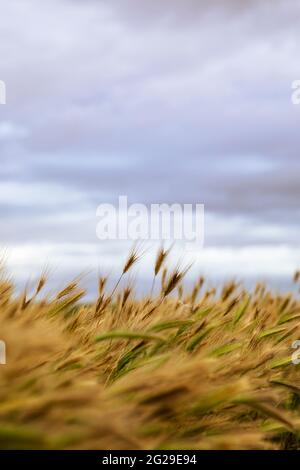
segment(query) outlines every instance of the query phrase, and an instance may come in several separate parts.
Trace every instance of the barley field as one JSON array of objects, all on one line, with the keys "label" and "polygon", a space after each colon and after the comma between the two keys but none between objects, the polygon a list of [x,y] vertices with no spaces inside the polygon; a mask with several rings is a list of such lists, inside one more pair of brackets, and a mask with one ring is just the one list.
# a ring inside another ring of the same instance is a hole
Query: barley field
[{"label": "barley field", "polygon": [[[34,295],[16,295],[12,284],[3,272],[0,285],[1,340],[6,342],[7,364],[0,367],[0,449],[271,449],[299,449],[300,427],[300,390],[299,367],[292,362],[292,343],[299,338],[300,303],[295,294],[277,295],[260,283],[250,293],[240,284],[231,281],[217,289],[208,288],[205,278],[200,277],[191,290],[184,287],[184,276],[188,268],[168,269],[168,252],[160,248],[153,269],[153,285],[148,297],[140,300],[134,293],[134,287],[128,280],[128,275],[140,257],[134,249],[129,255],[118,282],[112,290],[107,288],[107,278],[98,279],[98,298],[95,303],[85,302],[85,292],[77,280],[64,287],[55,296],[43,295],[47,280],[44,274],[40,277]],[[290,283],[299,283],[299,272]]]}]

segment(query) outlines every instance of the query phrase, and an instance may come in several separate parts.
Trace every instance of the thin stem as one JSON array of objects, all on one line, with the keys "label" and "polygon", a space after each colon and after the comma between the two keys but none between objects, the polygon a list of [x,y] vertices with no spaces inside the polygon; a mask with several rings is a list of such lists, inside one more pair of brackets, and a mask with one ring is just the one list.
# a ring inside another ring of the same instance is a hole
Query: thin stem
[{"label": "thin stem", "polygon": [[124,274],[125,273],[122,273],[119,278],[117,282],[110,295],[111,298],[114,294],[119,285]]},{"label": "thin stem", "polygon": [[152,283],[152,285],[150,293],[150,298],[152,298],[155,285],[156,277],[156,275],[154,275]]}]

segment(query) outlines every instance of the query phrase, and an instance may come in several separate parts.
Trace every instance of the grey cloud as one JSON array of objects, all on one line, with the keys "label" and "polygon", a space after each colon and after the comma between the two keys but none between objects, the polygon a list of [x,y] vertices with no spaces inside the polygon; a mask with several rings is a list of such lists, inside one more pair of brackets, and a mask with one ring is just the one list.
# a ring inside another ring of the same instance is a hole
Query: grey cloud
[{"label": "grey cloud", "polygon": [[[42,9],[38,0],[11,0],[1,7],[4,20],[0,28],[0,69],[8,89],[8,104],[0,109],[1,119],[24,131],[22,135],[0,140],[0,185],[9,182],[30,185],[44,184],[56,191],[58,186],[67,194],[77,192],[82,201],[73,205],[62,198],[58,205],[41,198],[25,207],[19,198],[8,204],[0,200],[0,212],[3,228],[2,239],[50,240],[92,241],[92,213],[98,203],[116,201],[118,194],[127,194],[132,202],[205,202],[207,210],[223,218],[245,217],[259,228],[265,222],[283,225],[282,241],[296,244],[295,229],[298,218],[299,184],[300,108],[290,105],[291,81],[298,77],[298,58],[300,5],[293,0],[237,1],[164,0],[131,0],[93,1],[47,0]],[[211,228],[209,244],[234,244],[271,243],[273,236],[247,235],[222,237]],[[86,214],[86,228],[80,235],[76,214]],[[65,213],[74,215],[75,221],[58,222],[54,217]],[[20,215],[24,224],[22,233],[17,231]]]}]

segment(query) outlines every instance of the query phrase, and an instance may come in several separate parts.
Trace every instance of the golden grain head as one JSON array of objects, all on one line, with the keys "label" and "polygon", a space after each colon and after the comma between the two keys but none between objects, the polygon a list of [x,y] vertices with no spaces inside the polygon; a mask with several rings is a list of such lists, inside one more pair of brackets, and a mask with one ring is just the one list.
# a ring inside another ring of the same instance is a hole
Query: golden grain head
[{"label": "golden grain head", "polygon": [[[159,448],[190,449],[299,449],[300,413],[299,398],[300,394],[299,365],[292,363],[292,354],[298,354],[291,346],[300,336],[300,301],[296,295],[275,294],[265,285],[260,284],[251,292],[231,281],[216,292],[215,286],[204,289],[204,278],[199,278],[190,294],[182,301],[186,269],[169,270],[161,263],[157,272],[162,276],[162,297],[137,298],[130,282],[113,295],[106,292],[106,278],[100,278],[98,298],[95,302],[85,301],[85,292],[75,280],[59,291],[53,299],[39,298],[46,283],[44,275],[38,281],[36,294],[29,298],[25,289],[19,296],[13,295],[14,287],[4,276],[0,281],[1,346],[7,345],[6,365],[0,365],[0,449],[155,449]],[[127,272],[140,256],[132,250],[122,272]]]},{"label": "golden grain head", "polygon": [[155,262],[154,271],[155,276],[157,276],[160,271],[170,252],[170,249],[166,250],[162,247],[158,250],[158,251]]},{"label": "golden grain head", "polygon": [[142,254],[140,250],[136,247],[134,247],[129,254],[124,265],[122,273],[123,274],[127,273],[132,267],[132,266],[136,264],[137,261],[141,258]]}]

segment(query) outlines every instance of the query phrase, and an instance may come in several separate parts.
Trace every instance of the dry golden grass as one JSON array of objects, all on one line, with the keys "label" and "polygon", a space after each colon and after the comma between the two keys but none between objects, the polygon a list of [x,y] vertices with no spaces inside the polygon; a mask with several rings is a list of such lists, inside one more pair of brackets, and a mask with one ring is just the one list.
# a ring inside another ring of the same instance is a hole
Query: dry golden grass
[{"label": "dry golden grass", "polygon": [[[10,282],[3,277],[0,283],[0,309],[1,321],[0,338],[7,343],[7,364],[0,366],[0,449],[270,449],[299,448],[300,419],[299,410],[300,381],[299,366],[291,364],[292,342],[299,338],[300,303],[293,295],[276,296],[263,285],[258,285],[254,292],[247,292],[243,287],[232,282],[224,286],[220,293],[205,287],[205,280],[201,277],[189,292],[185,292],[181,282],[186,270],[169,272],[163,267],[167,254],[159,251],[154,268],[154,278],[162,277],[161,294],[142,300],[135,299],[132,285],[126,283],[122,289],[119,279],[117,287],[106,293],[106,278],[99,278],[99,297],[94,304],[83,304],[84,292],[77,281],[71,283],[50,299],[39,300],[47,280],[43,275],[39,281],[34,296],[30,299],[25,292],[19,297],[15,296]],[[128,257],[121,278],[128,273],[139,257],[134,251]]]}]

